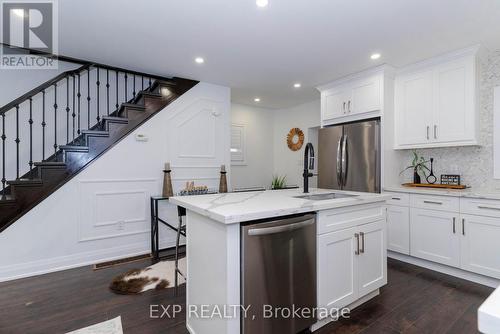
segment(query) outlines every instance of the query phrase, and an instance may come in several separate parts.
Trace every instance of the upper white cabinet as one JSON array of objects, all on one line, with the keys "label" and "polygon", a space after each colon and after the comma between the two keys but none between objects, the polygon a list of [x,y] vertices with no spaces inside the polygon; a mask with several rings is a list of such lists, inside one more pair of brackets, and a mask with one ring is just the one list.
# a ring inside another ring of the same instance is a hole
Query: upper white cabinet
[{"label": "upper white cabinet", "polygon": [[465,50],[420,63],[401,70],[395,79],[395,149],[401,149],[452,146],[477,145],[478,125],[477,91],[478,87],[477,75],[478,71],[478,47]]},{"label": "upper white cabinet", "polygon": [[321,118],[323,126],[327,125],[380,116],[384,107],[384,88],[387,78],[387,73],[392,73],[392,71],[387,65],[364,72],[356,74],[317,88],[321,93]]}]

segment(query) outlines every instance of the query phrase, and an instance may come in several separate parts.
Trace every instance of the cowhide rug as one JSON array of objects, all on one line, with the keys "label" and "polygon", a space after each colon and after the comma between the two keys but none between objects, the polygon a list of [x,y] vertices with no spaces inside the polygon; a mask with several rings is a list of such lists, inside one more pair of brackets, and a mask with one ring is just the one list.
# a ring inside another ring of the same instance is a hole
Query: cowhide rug
[{"label": "cowhide rug", "polygon": [[[159,290],[174,287],[175,283],[175,261],[162,261],[143,269],[133,269],[114,278],[109,288],[116,293],[121,294],[139,294],[145,291],[154,289]],[[179,259],[179,268],[182,273],[186,275],[186,257]],[[178,285],[185,284],[185,279],[180,275],[178,275]]]},{"label": "cowhide rug", "polygon": [[67,333],[68,334],[123,334],[122,324],[120,315],[116,318],[106,321],[87,327]]}]

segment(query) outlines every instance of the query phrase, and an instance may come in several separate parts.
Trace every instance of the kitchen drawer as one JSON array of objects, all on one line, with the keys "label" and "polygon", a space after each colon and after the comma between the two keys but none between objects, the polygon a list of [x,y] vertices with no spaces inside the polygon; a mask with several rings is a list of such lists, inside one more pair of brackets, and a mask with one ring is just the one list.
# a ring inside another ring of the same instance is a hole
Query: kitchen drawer
[{"label": "kitchen drawer", "polygon": [[317,233],[318,235],[348,228],[377,221],[385,218],[385,209],[381,203],[376,204],[359,205],[321,211],[318,214],[317,219]]},{"label": "kitchen drawer", "polygon": [[496,200],[473,198],[460,198],[461,213],[473,215],[479,215],[493,217],[500,217],[500,200]]},{"label": "kitchen drawer", "polygon": [[409,206],[410,200],[410,195],[406,193],[392,192],[385,192],[385,194],[387,194],[391,196],[391,198],[387,200],[387,204],[390,205],[405,206]]},{"label": "kitchen drawer", "polygon": [[444,211],[458,212],[460,208],[460,202],[458,197],[445,196],[423,195],[411,194],[410,199],[411,207],[416,208]]}]

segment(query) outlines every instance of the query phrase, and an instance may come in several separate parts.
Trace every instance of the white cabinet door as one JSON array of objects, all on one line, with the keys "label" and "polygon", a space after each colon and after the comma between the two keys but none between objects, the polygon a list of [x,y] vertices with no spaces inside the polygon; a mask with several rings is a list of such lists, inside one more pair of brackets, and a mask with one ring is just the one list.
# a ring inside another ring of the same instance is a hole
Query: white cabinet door
[{"label": "white cabinet door", "polygon": [[351,89],[351,98],[348,102],[348,113],[352,114],[356,114],[369,112],[381,110],[381,81],[382,81],[380,76],[376,76],[363,80],[354,83]]},{"label": "white cabinet door", "polygon": [[465,59],[454,62],[444,64],[435,68],[433,72],[433,99],[434,120],[432,127],[432,141],[437,142],[473,141],[475,138],[475,110],[474,91],[475,87],[474,68],[474,62],[469,59]]},{"label": "white cabinet door", "polygon": [[393,251],[401,253],[408,255],[410,254],[410,226],[409,207],[397,206],[391,206],[387,206],[387,249]]},{"label": "white cabinet door", "polygon": [[458,214],[442,211],[410,208],[410,235],[411,239],[410,243],[411,247],[410,254],[413,256],[455,267],[459,267],[460,263],[460,247]]},{"label": "white cabinet door", "polygon": [[358,287],[355,256],[355,251],[357,248],[355,233],[360,228],[350,228],[344,230],[323,234],[318,237],[318,306],[331,308],[338,307],[343,307],[355,301],[358,297]]},{"label": "white cabinet door", "polygon": [[360,231],[360,253],[357,258],[358,274],[359,298],[379,288],[387,283],[387,263],[386,259],[387,255],[385,237],[385,220],[365,225],[359,227]]},{"label": "white cabinet door", "polygon": [[348,107],[347,103],[349,99],[348,93],[344,91],[337,91],[330,93],[324,93],[322,97],[323,99],[322,104],[323,102],[323,120],[328,120],[344,116],[347,112],[347,107]]},{"label": "white cabinet door", "polygon": [[466,270],[500,279],[500,218],[469,215],[462,215],[460,223],[459,232],[461,236],[461,268]]},{"label": "white cabinet door", "polygon": [[396,146],[403,147],[406,145],[412,145],[425,144],[429,142],[431,138],[432,108],[433,107],[432,98],[432,71],[426,71],[418,73],[400,76],[396,81],[396,107],[395,120]]}]

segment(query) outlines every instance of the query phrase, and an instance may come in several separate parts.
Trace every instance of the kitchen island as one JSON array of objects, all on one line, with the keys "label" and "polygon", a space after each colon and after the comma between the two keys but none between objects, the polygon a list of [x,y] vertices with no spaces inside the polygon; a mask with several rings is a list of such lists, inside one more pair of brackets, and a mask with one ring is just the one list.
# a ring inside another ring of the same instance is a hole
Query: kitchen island
[{"label": "kitchen island", "polygon": [[[187,278],[186,299],[187,327],[191,334],[224,333],[228,334],[251,333],[241,322],[247,311],[239,306],[243,304],[243,278],[248,268],[243,268],[243,227],[252,222],[258,222],[254,226],[265,226],[267,220],[281,221],[285,218],[298,221],[303,213],[314,219],[314,265],[300,270],[314,271],[314,283],[306,284],[302,281],[293,284],[314,292],[314,306],[329,308],[355,307],[378,294],[378,289],[387,282],[386,253],[386,217],[385,202],[388,195],[337,191],[331,196],[332,190],[312,189],[305,199],[301,189],[220,194],[212,195],[172,197],[169,202],[187,209]],[[329,322],[330,318],[314,320],[313,329]],[[296,247],[303,240],[292,240],[287,247]],[[288,270],[295,270],[290,276],[300,272],[291,262]],[[263,256],[271,258],[278,252],[266,252]],[[262,291],[256,290],[254,294],[265,293],[265,286]],[[309,222],[296,223],[292,225],[313,224]],[[266,333],[263,327],[259,332]]]}]

